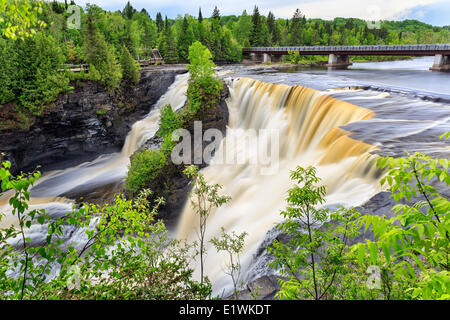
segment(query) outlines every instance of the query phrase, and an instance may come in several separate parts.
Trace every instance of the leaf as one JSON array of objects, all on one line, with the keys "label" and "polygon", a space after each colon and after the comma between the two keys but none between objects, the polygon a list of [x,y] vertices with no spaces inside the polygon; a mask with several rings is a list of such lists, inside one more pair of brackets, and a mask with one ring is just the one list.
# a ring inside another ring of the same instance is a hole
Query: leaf
[{"label": "leaf", "polygon": [[390,248],[388,244],[386,243],[382,243],[382,250],[388,263],[390,262]]},{"label": "leaf", "polygon": [[39,216],[37,219],[38,223],[42,225],[45,223],[45,217],[43,216]]}]

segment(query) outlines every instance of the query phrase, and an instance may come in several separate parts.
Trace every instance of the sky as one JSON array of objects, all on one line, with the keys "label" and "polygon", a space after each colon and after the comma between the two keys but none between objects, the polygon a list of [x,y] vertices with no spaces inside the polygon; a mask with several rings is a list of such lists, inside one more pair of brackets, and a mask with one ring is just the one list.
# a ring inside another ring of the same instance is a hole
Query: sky
[{"label": "sky", "polygon": [[[439,26],[450,25],[450,0],[255,0],[251,1],[233,0],[219,1],[213,0],[130,0],[131,4],[138,10],[145,8],[153,19],[158,11],[172,19],[187,13],[196,17],[200,6],[204,17],[210,17],[215,5],[220,11],[221,15],[240,15],[244,9],[250,15],[255,5],[259,8],[260,13],[266,15],[271,10],[277,18],[290,18],[298,7],[307,18],[315,18],[332,19],[336,17],[353,17],[371,21],[382,20],[393,20],[416,19],[426,23]],[[95,4],[106,10],[114,11],[123,9],[128,0],[75,0],[76,4],[83,6],[87,3]]]}]

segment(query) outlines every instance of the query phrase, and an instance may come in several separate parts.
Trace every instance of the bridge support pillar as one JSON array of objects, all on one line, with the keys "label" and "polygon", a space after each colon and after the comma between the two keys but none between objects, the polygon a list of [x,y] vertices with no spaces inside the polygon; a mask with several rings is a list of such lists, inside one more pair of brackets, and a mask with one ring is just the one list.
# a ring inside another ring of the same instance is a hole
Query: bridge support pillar
[{"label": "bridge support pillar", "polygon": [[271,55],[270,55],[266,53],[264,53],[263,56],[263,63],[267,63],[271,62]]},{"label": "bridge support pillar", "polygon": [[353,65],[351,64],[349,55],[342,55],[334,54],[330,54],[329,57],[328,64],[324,65],[326,66],[333,69],[346,69],[349,65]]},{"label": "bridge support pillar", "polygon": [[448,55],[437,54],[435,57],[433,65],[430,69],[430,70],[435,71],[449,71],[450,73],[450,56]]}]

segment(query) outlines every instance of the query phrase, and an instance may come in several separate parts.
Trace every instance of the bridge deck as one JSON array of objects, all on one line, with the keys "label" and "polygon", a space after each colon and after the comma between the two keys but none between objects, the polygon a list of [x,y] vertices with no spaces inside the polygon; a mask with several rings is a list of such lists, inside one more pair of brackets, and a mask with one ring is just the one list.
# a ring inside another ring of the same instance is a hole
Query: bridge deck
[{"label": "bridge deck", "polygon": [[426,44],[424,45],[382,45],[350,46],[313,46],[291,47],[244,47],[242,50],[244,54],[249,53],[279,55],[285,55],[289,53],[289,51],[299,51],[300,54],[307,55],[327,55],[331,54],[350,55],[397,55],[418,56],[435,55],[437,54],[450,55],[450,44]]}]

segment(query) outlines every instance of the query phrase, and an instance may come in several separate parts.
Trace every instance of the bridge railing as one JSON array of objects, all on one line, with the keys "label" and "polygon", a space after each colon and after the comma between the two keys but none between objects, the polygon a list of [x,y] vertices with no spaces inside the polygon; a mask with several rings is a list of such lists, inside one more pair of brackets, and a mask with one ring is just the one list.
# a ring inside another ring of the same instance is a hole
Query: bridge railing
[{"label": "bridge railing", "polygon": [[270,47],[244,47],[242,51],[247,52],[278,52],[282,51],[286,52],[291,51],[298,51],[300,52],[305,51],[309,52],[314,51],[320,52],[347,51],[351,52],[353,51],[357,52],[364,51],[450,51],[450,44],[422,44],[420,45],[375,45],[341,46],[314,46]]}]

